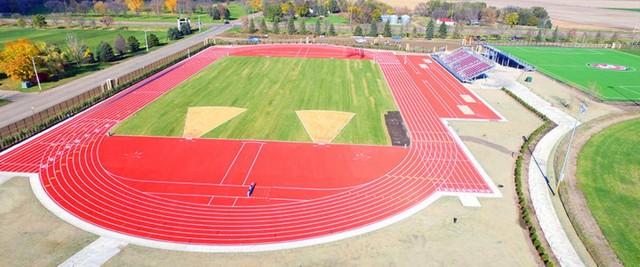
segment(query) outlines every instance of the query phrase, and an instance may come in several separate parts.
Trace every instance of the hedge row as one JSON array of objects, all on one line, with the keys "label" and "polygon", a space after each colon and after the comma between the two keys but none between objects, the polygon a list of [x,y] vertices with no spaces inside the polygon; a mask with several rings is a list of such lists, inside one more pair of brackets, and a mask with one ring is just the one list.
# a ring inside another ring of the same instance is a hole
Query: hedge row
[{"label": "hedge row", "polygon": [[541,243],[540,238],[537,233],[537,229],[533,224],[531,218],[530,208],[523,191],[522,178],[522,172],[523,156],[527,151],[532,141],[536,139],[538,135],[539,135],[553,124],[544,114],[535,109],[511,92],[503,88],[501,89],[517,101],[523,106],[541,118],[545,122],[543,124],[527,137],[520,149],[520,154],[516,160],[515,177],[515,181],[517,196],[519,200],[519,204],[521,217],[525,223],[529,231],[529,236],[533,245],[536,249],[539,256],[546,266],[555,266],[549,255],[545,250]]},{"label": "hedge row", "polygon": [[[2,150],[3,150],[47,129],[66,119],[83,111],[88,108],[105,100],[140,81],[149,77],[185,59],[189,55],[184,55],[168,63],[151,70],[125,83],[119,85],[111,90],[108,90],[83,102],[72,106],[66,110],[53,115],[46,119],[45,121],[37,123],[33,126],[27,129],[21,130],[19,133],[2,139]],[[212,44],[207,44],[201,48],[191,52],[194,54],[210,46]]]}]

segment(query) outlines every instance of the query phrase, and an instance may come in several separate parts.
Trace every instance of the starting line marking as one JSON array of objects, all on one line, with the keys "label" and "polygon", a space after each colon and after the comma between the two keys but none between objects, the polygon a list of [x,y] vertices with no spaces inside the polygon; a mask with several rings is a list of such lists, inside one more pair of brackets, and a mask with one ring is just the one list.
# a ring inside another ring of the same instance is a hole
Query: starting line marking
[{"label": "starting line marking", "polygon": [[475,99],[469,95],[465,94],[462,94],[460,95],[462,99],[468,103],[476,103]]},{"label": "starting line marking", "polygon": [[475,115],[475,114],[468,106],[464,105],[458,105],[457,107],[464,113],[462,114],[469,115]]}]

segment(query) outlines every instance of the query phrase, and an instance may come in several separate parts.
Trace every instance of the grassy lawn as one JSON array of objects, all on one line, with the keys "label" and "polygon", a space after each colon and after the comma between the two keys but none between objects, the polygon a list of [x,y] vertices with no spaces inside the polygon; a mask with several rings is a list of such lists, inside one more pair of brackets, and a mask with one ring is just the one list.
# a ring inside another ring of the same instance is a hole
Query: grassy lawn
[{"label": "grassy lawn", "polygon": [[636,49],[621,49],[621,51],[631,54],[638,56],[640,56],[640,48]]},{"label": "grassy lawn", "polygon": [[[84,41],[89,48],[94,51],[100,41],[104,41],[113,45],[113,41],[118,34],[122,35],[125,39],[131,36],[135,36],[141,44],[141,47],[144,47],[145,34],[143,30],[126,30],[104,29],[99,30],[79,29],[45,29],[23,28],[0,28],[0,49],[3,49],[6,42],[15,41],[20,38],[28,38],[33,44],[41,41],[58,44],[62,50],[67,49],[66,42],[67,34],[73,34],[77,35],[79,40]],[[148,31],[147,34],[155,34],[163,44],[166,40],[166,30],[159,30],[157,31]]]},{"label": "grassy lawn", "polygon": [[247,57],[224,57],[200,72],[120,124],[114,133],[127,135],[166,136],[182,136],[188,107],[207,106],[225,106],[246,108],[247,111],[202,136],[209,138],[272,140],[308,142],[312,141],[295,114],[295,110],[331,110],[357,113],[332,143],[391,145],[384,124],[383,113],[397,108],[380,70],[369,61],[353,60],[287,58]]},{"label": "grassy lawn", "polygon": [[1,106],[11,103],[11,101],[3,99],[0,99],[0,106]]},{"label": "grassy lawn", "polygon": [[578,178],[590,209],[602,231],[625,266],[640,266],[640,232],[637,228],[640,224],[640,163],[640,154],[637,150],[640,139],[640,120],[636,119],[614,125],[595,135],[591,138],[580,153],[578,160]]},{"label": "grassy lawn", "polygon": [[607,8],[605,9],[616,10],[627,11],[636,12],[640,12],[640,8]]},{"label": "grassy lawn", "polygon": [[[614,101],[640,101],[640,86],[638,82],[638,71],[640,71],[640,56],[611,49],[560,48],[556,47],[533,47],[501,46],[500,49],[516,56],[536,66],[540,72],[587,92],[593,90],[593,94],[603,100]],[[606,64],[626,66],[629,70],[621,71],[606,69],[597,69],[587,64]]]}]

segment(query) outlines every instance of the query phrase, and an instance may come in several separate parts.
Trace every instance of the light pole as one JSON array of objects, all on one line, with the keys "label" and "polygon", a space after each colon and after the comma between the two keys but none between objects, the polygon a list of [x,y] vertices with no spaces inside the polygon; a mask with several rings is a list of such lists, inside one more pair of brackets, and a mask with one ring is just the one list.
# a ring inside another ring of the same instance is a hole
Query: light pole
[{"label": "light pole", "polygon": [[145,42],[146,50],[147,54],[149,51],[148,40],[147,35],[147,31],[149,30],[144,30],[145,38]]},{"label": "light pole", "polygon": [[37,69],[35,63],[34,56],[30,57],[32,58],[32,62],[34,69],[35,74],[38,85],[40,92],[42,89],[41,84],[39,79]]},{"label": "light pole", "polygon": [[201,25],[200,16],[202,15],[198,15],[198,32],[201,32]]},{"label": "light pole", "polygon": [[557,193],[561,182],[564,178],[565,172],[566,163],[567,163],[572,143],[578,124],[578,116],[584,113],[587,109],[587,105],[583,102],[581,102],[579,106],[579,114],[576,116],[569,143],[564,159],[559,178],[557,182],[556,191]]}]

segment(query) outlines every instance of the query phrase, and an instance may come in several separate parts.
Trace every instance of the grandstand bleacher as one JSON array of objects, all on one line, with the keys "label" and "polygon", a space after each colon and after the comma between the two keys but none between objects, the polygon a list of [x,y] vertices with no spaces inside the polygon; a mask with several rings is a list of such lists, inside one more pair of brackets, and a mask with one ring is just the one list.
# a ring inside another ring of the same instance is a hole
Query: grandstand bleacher
[{"label": "grandstand bleacher", "polygon": [[432,56],[435,60],[462,82],[466,82],[469,83],[495,66],[493,62],[485,58],[481,55],[465,47],[463,47],[453,51],[449,54],[444,54]]},{"label": "grandstand bleacher", "polygon": [[495,62],[501,65],[525,70],[526,71],[535,71],[536,67],[522,60],[515,56],[508,53],[486,44],[484,44],[483,47],[485,49],[485,53],[486,57]]}]

